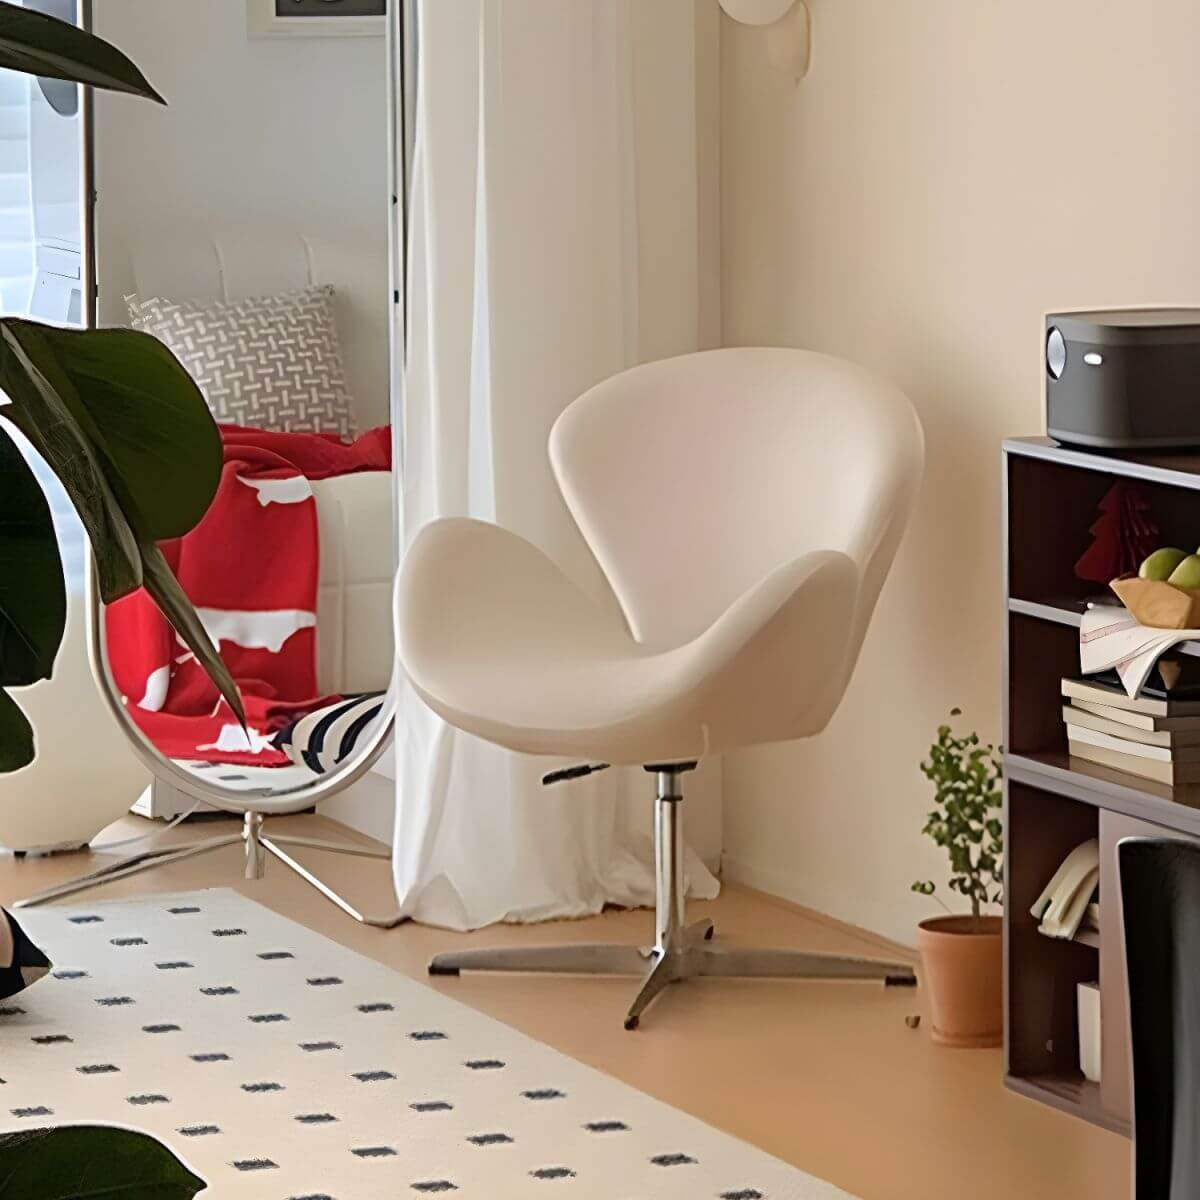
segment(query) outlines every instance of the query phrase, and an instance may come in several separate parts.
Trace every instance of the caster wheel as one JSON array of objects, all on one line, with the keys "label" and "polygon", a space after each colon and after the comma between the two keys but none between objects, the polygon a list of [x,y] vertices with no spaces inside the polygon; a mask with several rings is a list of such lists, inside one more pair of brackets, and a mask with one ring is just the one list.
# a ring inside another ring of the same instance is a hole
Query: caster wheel
[{"label": "caster wheel", "polygon": [[433,977],[459,977],[461,972],[459,968],[455,967],[448,967],[440,966],[435,963],[430,963],[428,970],[428,974]]},{"label": "caster wheel", "polygon": [[894,976],[888,976],[885,980],[885,987],[891,988],[896,987],[917,988],[917,980],[915,976],[909,975],[896,975]]},{"label": "caster wheel", "polygon": [[626,1018],[624,1025],[625,1031],[632,1031],[637,1030],[640,1024],[640,1018],[636,1016]]},{"label": "caster wheel", "polygon": [[704,938],[707,941],[712,941],[715,935],[715,927],[710,926],[705,933]]}]

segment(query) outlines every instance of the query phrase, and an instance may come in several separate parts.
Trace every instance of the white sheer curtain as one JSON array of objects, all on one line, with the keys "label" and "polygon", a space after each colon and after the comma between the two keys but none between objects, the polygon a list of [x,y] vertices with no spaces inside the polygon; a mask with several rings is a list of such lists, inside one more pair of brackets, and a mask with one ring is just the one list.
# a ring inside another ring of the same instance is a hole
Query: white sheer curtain
[{"label": "white sheer curtain", "polygon": [[[633,364],[699,348],[714,317],[708,302],[712,254],[700,190],[706,56],[696,37],[701,7],[686,0],[418,0],[420,60],[410,242],[410,302],[402,499],[405,538],[437,516],[467,515],[498,522],[534,541],[585,587],[605,597],[608,589],[561,501],[545,454],[548,434],[559,412],[589,386]],[[650,781],[644,774],[615,771],[546,791],[539,778],[556,764],[518,756],[451,730],[406,690],[397,720],[398,786],[395,880],[403,912],[421,921],[464,930],[500,920],[528,921],[597,912],[608,902],[628,905],[653,903],[652,847],[633,817],[632,796],[649,811]],[[690,874],[694,894],[714,895],[717,883],[693,854]]]}]

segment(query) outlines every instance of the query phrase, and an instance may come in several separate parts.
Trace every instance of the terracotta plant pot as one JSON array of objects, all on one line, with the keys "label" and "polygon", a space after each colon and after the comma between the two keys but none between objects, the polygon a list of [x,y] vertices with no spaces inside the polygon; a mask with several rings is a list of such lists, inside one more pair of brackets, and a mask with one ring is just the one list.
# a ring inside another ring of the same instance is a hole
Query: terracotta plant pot
[{"label": "terracotta plant pot", "polygon": [[1000,1046],[1002,1039],[1002,919],[998,917],[947,916],[926,920],[918,926],[918,945],[922,962],[921,981],[929,997],[934,1042],[952,1047],[977,1048]]}]

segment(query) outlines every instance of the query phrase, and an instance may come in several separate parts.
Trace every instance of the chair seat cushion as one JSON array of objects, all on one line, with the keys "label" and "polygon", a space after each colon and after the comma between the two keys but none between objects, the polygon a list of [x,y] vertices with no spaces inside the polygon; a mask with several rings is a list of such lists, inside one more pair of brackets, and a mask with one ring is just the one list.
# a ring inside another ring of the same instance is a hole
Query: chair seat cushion
[{"label": "chair seat cushion", "polygon": [[409,680],[428,705],[456,727],[517,751],[628,763],[695,759],[733,745],[776,738],[777,728],[818,731],[833,710],[826,681],[837,680],[849,640],[858,571],[844,554],[815,552],[776,570],[740,598],[700,636],[678,647],[652,647],[637,642],[619,620],[583,593],[534,545],[494,525],[454,518],[426,526],[410,548],[398,588],[397,631]]}]

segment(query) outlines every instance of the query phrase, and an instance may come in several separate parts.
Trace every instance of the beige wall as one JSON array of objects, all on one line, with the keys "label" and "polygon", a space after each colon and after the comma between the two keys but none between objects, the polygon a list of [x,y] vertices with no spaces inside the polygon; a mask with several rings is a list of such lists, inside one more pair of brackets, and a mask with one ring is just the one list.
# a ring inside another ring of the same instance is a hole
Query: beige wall
[{"label": "beige wall", "polygon": [[1040,331],[1044,311],[1069,306],[1200,301],[1200,6],[1193,0],[1052,0],[812,0],[816,44],[811,75],[798,88],[767,68],[762,31],[723,24],[723,317],[728,344],[782,343],[847,355],[888,373],[905,387],[921,412],[929,442],[929,469],[921,502],[845,702],[827,733],[809,743],[748,752],[726,761],[725,790],[727,873],[803,903],[906,941],[930,903],[908,892],[918,874],[944,878],[940,857],[918,835],[929,795],[916,766],[938,720],[957,703],[988,738],[999,737],[1000,668],[999,441],[1042,430]]}]

